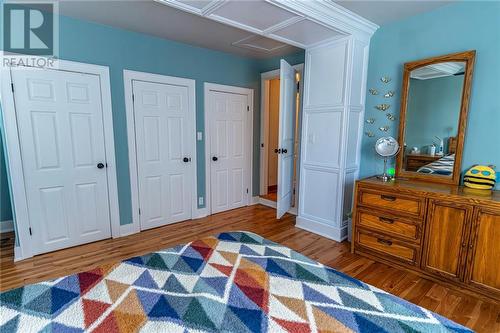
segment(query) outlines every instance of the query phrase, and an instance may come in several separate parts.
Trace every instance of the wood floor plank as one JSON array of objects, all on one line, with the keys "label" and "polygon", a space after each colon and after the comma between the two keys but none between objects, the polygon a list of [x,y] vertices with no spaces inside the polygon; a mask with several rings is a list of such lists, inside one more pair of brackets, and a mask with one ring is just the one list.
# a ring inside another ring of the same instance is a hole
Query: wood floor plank
[{"label": "wood floor plank", "polygon": [[295,227],[295,217],[287,214],[280,220],[275,220],[275,210],[261,205],[256,205],[213,215],[202,219],[188,221],[145,231],[125,237],[105,240],[77,247],[40,255],[17,263],[13,262],[14,237],[12,233],[2,234],[0,240],[0,291],[92,269],[98,266],[115,263],[125,259],[191,241],[198,238],[215,234],[225,231],[250,231],[291,248],[311,258],[379,288],[427,308],[479,332],[500,332],[500,305],[487,302],[402,270],[350,253],[349,243],[345,242],[339,243]]}]

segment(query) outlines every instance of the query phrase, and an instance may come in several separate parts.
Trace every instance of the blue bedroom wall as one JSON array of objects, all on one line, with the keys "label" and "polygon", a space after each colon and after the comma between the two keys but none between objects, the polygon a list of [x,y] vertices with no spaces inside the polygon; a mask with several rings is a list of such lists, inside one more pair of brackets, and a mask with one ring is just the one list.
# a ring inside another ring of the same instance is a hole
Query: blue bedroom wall
[{"label": "blue bedroom wall", "polygon": [[[367,83],[369,88],[375,88],[381,91],[394,90],[398,94],[390,100],[391,108],[389,112],[398,115],[399,109],[403,64],[407,62],[445,54],[470,50],[477,50],[465,143],[462,168],[466,171],[472,164],[494,164],[500,172],[500,142],[498,133],[500,129],[500,2],[487,2],[471,1],[447,5],[432,11],[381,27],[374,35],[371,41]],[[377,135],[371,139],[363,135],[361,166],[360,176],[370,176],[382,172],[383,166],[382,160],[375,153],[373,148],[376,138],[386,135],[397,137],[398,119],[394,122],[388,121],[384,114],[373,107],[388,100],[380,95],[367,94],[365,118],[376,118],[375,125],[365,124],[365,131],[371,130]],[[384,84],[380,81],[380,76],[388,76],[392,78],[391,82]],[[386,134],[377,129],[382,125],[389,125],[390,129]]]},{"label": "blue bedroom wall", "polygon": [[[123,82],[123,70],[125,69],[196,79],[196,127],[198,131],[204,131],[204,114],[203,83],[207,82],[244,87],[254,89],[254,124],[260,124],[260,72],[278,68],[280,58],[265,60],[258,60],[207,49],[89,22],[60,16],[60,59],[108,66],[110,71],[111,88],[119,200],[121,224],[132,223],[130,182],[129,178],[127,137]],[[0,220],[10,220],[12,216],[7,185],[4,159],[0,150]],[[197,172],[198,176],[197,195],[205,197],[205,158],[204,141],[197,141]],[[260,126],[254,126],[254,160],[253,175],[254,193],[258,195],[259,185],[259,150]],[[304,52],[284,57],[292,64],[304,62]]]},{"label": "blue bedroom wall", "polygon": [[[8,181],[7,170],[4,156],[4,144],[2,136],[3,132],[3,124],[1,116],[0,118],[0,222],[12,220],[12,213],[10,197],[10,193]],[[0,113],[1,115],[2,109],[0,104]]]}]

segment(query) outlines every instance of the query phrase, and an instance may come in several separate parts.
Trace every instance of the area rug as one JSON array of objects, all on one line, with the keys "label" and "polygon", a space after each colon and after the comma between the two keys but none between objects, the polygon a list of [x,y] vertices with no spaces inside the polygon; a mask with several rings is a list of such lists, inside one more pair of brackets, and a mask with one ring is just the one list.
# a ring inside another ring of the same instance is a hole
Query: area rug
[{"label": "area rug", "polygon": [[445,318],[312,260],[290,249],[248,232],[228,232],[194,241],[187,244],[137,257],[90,271],[26,286],[0,294],[0,332],[107,332],[325,332],[470,332],[470,330]]}]

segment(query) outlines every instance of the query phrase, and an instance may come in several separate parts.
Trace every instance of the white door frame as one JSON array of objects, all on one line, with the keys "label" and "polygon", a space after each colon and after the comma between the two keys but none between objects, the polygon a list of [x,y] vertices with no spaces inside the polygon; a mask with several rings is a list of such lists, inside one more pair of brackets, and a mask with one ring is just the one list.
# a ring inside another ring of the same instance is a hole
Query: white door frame
[{"label": "white door frame", "polygon": [[[267,150],[269,143],[269,80],[281,77],[280,76],[280,69],[279,69],[261,73],[261,98],[260,121],[260,143],[259,147],[260,157],[260,182],[259,195],[263,195],[267,194],[268,184],[267,174],[268,174],[268,157]],[[304,68],[304,63],[303,63],[292,66],[296,71],[300,73],[301,82],[300,93],[300,97],[302,101],[303,84],[304,80],[303,76]],[[295,200],[295,205],[291,211],[296,212],[298,200]],[[272,206],[273,202],[263,199],[266,204]],[[296,191],[295,198],[298,198],[298,191]],[[298,176],[297,178],[296,188],[298,189]],[[300,143],[299,146],[299,152],[296,153],[300,155]],[[300,123],[295,126],[299,126],[299,133],[300,131]],[[299,106],[301,112],[302,107]],[[299,157],[296,161],[300,161]],[[297,167],[297,174],[299,171]],[[298,139],[300,140],[300,135]]]},{"label": "white door frame", "polygon": [[[3,120],[7,161],[7,167],[9,171],[12,194],[12,202],[14,219],[17,227],[16,237],[19,242],[19,246],[15,248],[14,255],[15,261],[32,257],[34,252],[33,244],[30,232],[30,224],[28,209],[28,203],[25,188],[24,173],[19,171],[23,169],[14,98],[14,94],[12,90],[12,71],[27,69],[15,66],[10,69],[5,67],[0,68],[1,86],[2,116]],[[58,68],[54,69],[47,69],[95,75],[99,76],[103,118],[105,148],[107,168],[106,167],[110,218],[111,224],[111,234],[113,238],[122,236],[120,226],[116,169],[115,149],[114,140],[109,71],[109,67],[63,60],[57,60]]]},{"label": "white door frame", "polygon": [[194,131],[188,144],[191,145],[194,153],[191,158],[193,165],[190,177],[192,178],[191,190],[192,194],[191,214],[191,218],[195,218],[197,207],[197,191],[196,126],[196,119],[195,80],[190,79],[129,70],[123,70],[124,84],[124,88],[126,112],[129,165],[131,192],[132,214],[132,222],[129,226],[128,234],[136,233],[141,231],[139,208],[138,171],[136,145],[136,137],[133,96],[133,81],[143,81],[147,82],[171,85],[184,86],[188,88],[188,106],[190,121],[192,121]]},{"label": "white door frame", "polygon": [[212,215],[211,194],[211,183],[210,179],[211,173],[210,138],[210,116],[208,98],[210,91],[214,91],[238,94],[247,95],[249,106],[248,104],[249,109],[247,113],[247,125],[245,138],[248,140],[247,144],[250,154],[247,158],[246,164],[247,168],[245,178],[247,181],[247,187],[249,190],[247,197],[247,206],[251,204],[253,193],[253,116],[254,89],[246,88],[204,82],[204,116],[205,120],[204,124],[205,132],[205,168],[206,182],[205,190],[207,215]]}]

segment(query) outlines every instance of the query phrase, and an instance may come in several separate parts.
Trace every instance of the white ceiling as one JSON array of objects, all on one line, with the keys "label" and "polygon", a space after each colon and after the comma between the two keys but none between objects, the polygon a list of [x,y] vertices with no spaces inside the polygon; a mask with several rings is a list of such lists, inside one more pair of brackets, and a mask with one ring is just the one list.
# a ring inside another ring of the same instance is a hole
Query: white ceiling
[{"label": "white ceiling", "polygon": [[[255,34],[263,37],[253,39],[252,44],[258,48],[262,48],[263,44],[258,44],[258,41],[264,41],[268,37],[276,41],[302,48],[310,47],[317,43],[345,36],[345,33],[337,30],[330,25],[324,23],[320,23],[301,12],[285,7],[280,7],[281,3],[272,3],[265,0],[230,0],[226,1],[216,0],[195,1],[191,0],[154,0],[157,2],[189,12],[201,17],[205,17]],[[328,9],[330,1],[323,1]],[[247,39],[247,46],[250,44]],[[240,43],[233,43],[234,46]]]},{"label": "white ceiling", "polygon": [[[323,41],[342,37],[342,33],[299,13],[287,10],[262,0],[232,0],[228,1],[208,0],[119,0],[105,1],[83,0],[66,0],[59,3],[60,13],[63,15],[124,29],[134,31],[198,46],[254,58],[266,58],[290,54]],[[383,24],[433,9],[449,2],[442,1],[355,1],[334,1],[349,10],[378,24]],[[318,0],[326,7],[335,5],[329,0]]]},{"label": "white ceiling", "polygon": [[455,0],[448,0],[444,1],[440,0],[421,0],[417,1],[413,0],[395,0],[389,1],[367,0],[349,0],[339,1],[335,0],[336,3],[380,26],[425,12],[431,11],[439,7],[449,4]]},{"label": "white ceiling", "polygon": [[[61,1],[59,5],[60,14],[76,18],[95,22],[123,29],[151,35],[158,37],[248,57],[259,58],[266,58],[299,52],[299,48],[245,31],[213,20],[196,15],[150,0],[137,1],[129,0],[111,1],[73,0],[71,1]],[[202,8],[211,1],[188,1],[192,5],[196,5]]]}]

